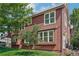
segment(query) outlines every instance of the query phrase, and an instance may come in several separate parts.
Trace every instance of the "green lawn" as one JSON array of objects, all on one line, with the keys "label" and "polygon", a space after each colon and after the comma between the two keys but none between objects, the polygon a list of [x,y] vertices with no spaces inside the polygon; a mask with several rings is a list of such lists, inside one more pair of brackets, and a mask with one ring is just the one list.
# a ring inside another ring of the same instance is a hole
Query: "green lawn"
[{"label": "green lawn", "polygon": [[59,55],[59,54],[55,52],[45,51],[36,50],[32,50],[20,49],[8,48],[0,48],[0,56],[55,56]]}]

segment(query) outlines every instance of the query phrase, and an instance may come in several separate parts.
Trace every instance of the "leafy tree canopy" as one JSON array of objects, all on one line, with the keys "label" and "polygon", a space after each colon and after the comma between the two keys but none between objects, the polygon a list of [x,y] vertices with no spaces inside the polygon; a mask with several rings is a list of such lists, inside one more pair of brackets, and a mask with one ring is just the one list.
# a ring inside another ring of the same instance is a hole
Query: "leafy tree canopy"
[{"label": "leafy tree canopy", "polygon": [[26,7],[30,4],[26,3],[4,3],[6,4],[1,3],[0,6],[0,32],[4,32],[7,31],[9,32],[18,30],[17,31],[20,29],[22,29],[22,27],[23,27],[28,23],[31,21],[31,17],[28,16],[31,14],[32,14],[32,8],[28,7],[28,8]]},{"label": "leafy tree canopy", "polygon": [[79,48],[79,7],[78,9],[74,9],[71,15],[70,14],[70,19],[72,26],[73,24],[73,30],[72,28],[73,31],[73,35],[71,39],[71,43],[74,49],[75,48]]}]

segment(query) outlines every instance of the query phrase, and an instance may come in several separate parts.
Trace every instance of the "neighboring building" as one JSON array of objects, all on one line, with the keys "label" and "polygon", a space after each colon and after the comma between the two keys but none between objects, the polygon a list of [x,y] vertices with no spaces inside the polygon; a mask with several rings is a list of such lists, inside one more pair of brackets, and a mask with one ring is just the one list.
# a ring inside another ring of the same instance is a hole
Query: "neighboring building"
[{"label": "neighboring building", "polygon": [[70,26],[68,18],[68,12],[67,5],[66,4],[62,4],[62,5],[49,9],[41,12],[37,14],[34,14],[32,17],[32,24],[26,27],[27,30],[31,30],[32,29],[32,25],[36,24],[40,26],[40,31],[38,33],[38,38],[41,39],[41,43],[40,41],[36,46],[36,49],[47,50],[57,51],[61,51],[67,47],[70,43],[69,44],[70,40]]},{"label": "neighboring building", "polygon": [[9,38],[7,37],[8,33],[6,32],[4,33],[0,32],[0,47],[11,47],[11,38]]}]

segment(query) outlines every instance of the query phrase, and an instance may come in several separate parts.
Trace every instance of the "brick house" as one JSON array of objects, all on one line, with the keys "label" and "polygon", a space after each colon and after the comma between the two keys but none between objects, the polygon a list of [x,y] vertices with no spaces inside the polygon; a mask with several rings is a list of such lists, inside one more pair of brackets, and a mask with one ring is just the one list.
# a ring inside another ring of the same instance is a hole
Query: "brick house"
[{"label": "brick house", "polygon": [[69,46],[70,36],[70,27],[68,17],[68,11],[67,6],[68,5],[64,4],[59,6],[46,10],[45,10],[39,13],[32,15],[32,24],[27,26],[25,29],[30,30],[32,29],[32,25],[37,24],[40,26],[40,31],[38,33],[38,38],[41,39],[41,43],[40,41],[36,46],[36,49],[46,50],[57,51],[61,51],[67,47],[68,44]]}]

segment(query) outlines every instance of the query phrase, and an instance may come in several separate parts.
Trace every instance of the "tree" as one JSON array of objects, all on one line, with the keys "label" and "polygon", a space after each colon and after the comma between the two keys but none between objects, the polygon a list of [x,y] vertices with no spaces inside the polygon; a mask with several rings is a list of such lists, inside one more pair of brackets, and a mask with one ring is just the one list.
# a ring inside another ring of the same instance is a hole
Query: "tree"
[{"label": "tree", "polygon": [[34,24],[31,31],[26,31],[24,35],[24,39],[26,40],[26,44],[31,45],[33,45],[32,49],[35,49],[35,46],[38,42],[38,32],[40,28],[39,26],[35,24],[35,26]]},{"label": "tree", "polygon": [[71,15],[70,14],[70,19],[71,23],[73,26],[73,35],[71,39],[71,43],[74,49],[75,48],[79,48],[79,7],[78,9],[74,9]]},{"label": "tree", "polygon": [[23,38],[25,42],[24,42],[27,46],[32,45],[31,41],[32,39],[31,35],[32,37],[32,31],[26,31],[23,36]]},{"label": "tree", "polygon": [[34,26],[33,24],[32,35],[32,41],[31,41],[33,45],[32,49],[35,49],[35,44],[39,43],[38,42],[38,32],[40,28],[39,26],[35,24]]},{"label": "tree", "polygon": [[28,16],[31,14],[32,14],[32,8],[28,7],[28,8],[26,7],[30,4],[26,3],[13,3],[15,4],[11,3],[4,3],[6,4],[1,3],[0,6],[0,32],[8,32],[10,39],[11,37],[12,39],[12,35],[9,34],[10,32],[12,34],[13,32],[15,36],[18,36],[18,32],[19,32],[21,28],[22,30],[24,26],[25,27],[27,23],[28,25],[29,21],[30,23],[31,17]]},{"label": "tree", "polygon": [[77,33],[75,33],[73,38],[72,36],[72,38],[71,43],[73,47],[73,49],[75,49],[79,48],[79,32]]}]

